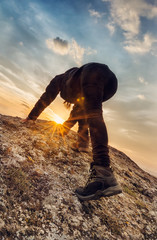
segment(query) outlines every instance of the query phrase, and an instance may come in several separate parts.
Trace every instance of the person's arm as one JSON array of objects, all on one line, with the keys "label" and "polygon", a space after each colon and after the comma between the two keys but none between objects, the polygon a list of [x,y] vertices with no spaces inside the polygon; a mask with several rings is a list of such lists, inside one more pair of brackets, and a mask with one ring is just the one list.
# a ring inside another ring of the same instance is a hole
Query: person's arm
[{"label": "person's arm", "polygon": [[35,105],[34,107],[29,114],[27,118],[27,120],[36,120],[43,110],[55,99],[58,94],[60,90],[61,78],[62,75],[59,75],[52,79],[52,80],[48,86],[47,86],[46,90],[42,95]]}]

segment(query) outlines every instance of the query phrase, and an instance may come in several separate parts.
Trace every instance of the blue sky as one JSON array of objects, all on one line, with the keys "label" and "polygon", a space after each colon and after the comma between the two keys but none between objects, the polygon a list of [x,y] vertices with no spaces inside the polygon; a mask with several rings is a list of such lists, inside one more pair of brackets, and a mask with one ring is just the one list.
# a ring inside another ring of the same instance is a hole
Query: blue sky
[{"label": "blue sky", "polygon": [[[110,145],[114,146],[123,151],[127,154],[142,167],[148,171],[157,173],[156,147],[157,139],[157,100],[156,96],[157,84],[156,78],[157,74],[157,2],[152,0],[92,0],[81,1],[64,0],[60,1],[50,0],[37,1],[11,0],[9,1],[1,0],[0,5],[0,27],[1,31],[0,42],[0,88],[1,92],[0,101],[0,113],[15,116],[26,117],[32,107],[43,92],[48,83],[55,75],[63,72],[72,67],[81,65],[92,61],[106,63],[116,75],[119,81],[119,88],[117,94],[109,101],[104,104],[104,118],[108,128],[109,133]],[[41,116],[43,118],[53,118],[57,114],[65,120],[68,116],[69,112],[63,107],[63,100],[59,96]]]}]

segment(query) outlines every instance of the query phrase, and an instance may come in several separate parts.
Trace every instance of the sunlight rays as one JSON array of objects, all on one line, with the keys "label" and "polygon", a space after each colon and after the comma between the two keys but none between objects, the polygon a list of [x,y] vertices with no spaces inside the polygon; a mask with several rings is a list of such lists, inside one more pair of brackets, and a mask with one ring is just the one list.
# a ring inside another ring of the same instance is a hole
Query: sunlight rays
[{"label": "sunlight rays", "polygon": [[[69,150],[69,146],[68,143],[66,139],[66,136],[70,129],[67,129],[69,128],[63,126],[62,124],[58,123],[57,122],[57,121],[46,121],[48,122],[40,123],[40,127],[42,128],[42,132],[45,132],[46,131],[48,136],[49,136],[48,142],[49,142],[54,138],[55,138],[57,142],[60,138],[62,138],[64,147],[68,148]],[[58,119],[60,122],[60,116],[59,118],[56,118],[56,120]],[[56,115],[57,117],[59,116],[57,115]]]}]

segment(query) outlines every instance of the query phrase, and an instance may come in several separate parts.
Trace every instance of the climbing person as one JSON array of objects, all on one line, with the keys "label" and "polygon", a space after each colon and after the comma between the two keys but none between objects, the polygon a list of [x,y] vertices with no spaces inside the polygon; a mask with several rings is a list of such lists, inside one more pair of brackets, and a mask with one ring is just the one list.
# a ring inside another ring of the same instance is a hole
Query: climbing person
[{"label": "climbing person", "polygon": [[70,69],[64,73],[56,76],[52,80],[48,86],[43,94],[37,102],[34,107],[29,114],[26,120],[36,120],[41,113],[56,97],[60,92],[60,95],[66,102],[76,104],[82,98],[83,115],[82,119],[87,119],[90,135],[92,145],[93,161],[91,164],[90,169],[91,173],[88,180],[86,185],[84,187],[80,187],[75,190],[75,192],[78,198],[83,201],[86,200],[90,200],[99,199],[100,197],[104,197],[118,194],[122,192],[120,185],[118,184],[113,172],[112,168],[110,166],[110,161],[108,143],[108,136],[106,127],[105,123],[103,119],[102,108],[102,103],[108,100],[116,93],[117,89],[117,79],[115,75],[109,68],[107,65],[93,62],[94,63],[88,63],[79,68],[75,67]]}]

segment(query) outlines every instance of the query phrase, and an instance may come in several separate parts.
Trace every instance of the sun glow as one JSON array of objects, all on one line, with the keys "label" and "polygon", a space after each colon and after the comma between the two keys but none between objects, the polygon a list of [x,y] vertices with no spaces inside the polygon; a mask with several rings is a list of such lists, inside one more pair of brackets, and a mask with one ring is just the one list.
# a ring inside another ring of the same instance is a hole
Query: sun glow
[{"label": "sun glow", "polygon": [[54,114],[53,119],[57,124],[61,124],[65,121],[63,119],[56,114]]}]

